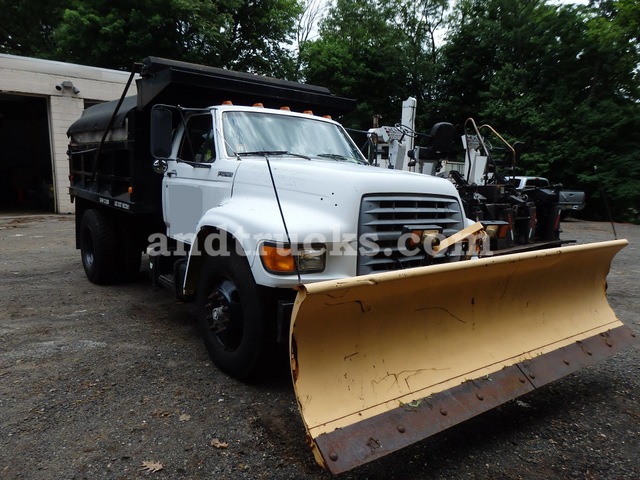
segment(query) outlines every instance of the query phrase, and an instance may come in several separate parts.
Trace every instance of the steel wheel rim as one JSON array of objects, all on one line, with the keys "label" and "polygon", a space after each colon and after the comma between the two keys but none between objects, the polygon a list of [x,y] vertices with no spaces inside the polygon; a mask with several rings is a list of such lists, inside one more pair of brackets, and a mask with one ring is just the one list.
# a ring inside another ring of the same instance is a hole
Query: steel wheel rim
[{"label": "steel wheel rim", "polygon": [[82,256],[85,264],[88,268],[92,268],[94,264],[95,260],[94,255],[94,248],[92,236],[90,230],[86,229],[83,233],[82,252]]},{"label": "steel wheel rim", "polygon": [[244,320],[242,306],[240,300],[240,295],[234,282],[227,278],[218,280],[217,284],[207,299],[205,307],[205,319],[208,328],[212,336],[219,345],[226,351],[234,351],[238,349],[242,340],[244,329]]}]

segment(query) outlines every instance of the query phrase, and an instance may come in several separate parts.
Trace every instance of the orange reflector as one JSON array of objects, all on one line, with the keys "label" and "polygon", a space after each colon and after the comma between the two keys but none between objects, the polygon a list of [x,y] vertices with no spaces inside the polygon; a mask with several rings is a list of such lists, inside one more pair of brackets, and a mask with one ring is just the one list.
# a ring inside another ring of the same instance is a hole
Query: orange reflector
[{"label": "orange reflector", "polygon": [[305,114],[313,115],[313,111],[311,110],[306,110],[302,112]]},{"label": "orange reflector", "polygon": [[228,100],[226,100],[222,102],[222,105],[233,105],[232,101]]},{"label": "orange reflector", "polygon": [[330,119],[332,119],[331,115],[323,115],[323,118]]},{"label": "orange reflector", "polygon": [[130,186],[128,188],[128,193],[131,195],[133,192],[133,188],[134,187]]},{"label": "orange reflector", "polygon": [[263,107],[265,106],[261,103],[257,102],[258,103],[254,103],[253,106],[254,107],[264,108]]},{"label": "orange reflector", "polygon": [[280,106],[280,110],[289,111],[290,111],[290,107],[286,106],[282,106],[281,108]]},{"label": "orange reflector", "polygon": [[264,266],[267,270],[273,273],[291,273],[295,272],[294,258],[290,248],[274,245],[263,244],[261,247],[260,254],[261,259]]}]

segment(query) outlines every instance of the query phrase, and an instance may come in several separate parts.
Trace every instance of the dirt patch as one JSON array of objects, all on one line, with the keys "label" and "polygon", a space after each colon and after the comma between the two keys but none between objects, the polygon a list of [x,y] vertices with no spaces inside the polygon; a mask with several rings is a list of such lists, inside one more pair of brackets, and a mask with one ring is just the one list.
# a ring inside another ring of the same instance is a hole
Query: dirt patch
[{"label": "dirt patch", "polygon": [[[166,291],[152,288],[144,270],[136,283],[112,287],[99,287],[87,282],[74,243],[72,215],[0,218],[0,305],[0,479],[132,479],[136,478],[327,479],[331,476],[317,467],[308,448],[286,368],[262,384],[248,385],[228,378],[212,366],[196,328],[192,306],[176,303]],[[426,440],[340,476],[351,479],[542,479],[557,478],[596,479],[640,478],[640,348],[636,347]],[[609,278],[609,298],[620,318],[640,334],[638,311],[640,307],[640,226],[616,224],[618,235],[632,242],[616,257]],[[563,236],[585,242],[612,238],[610,226],[605,223],[566,221]],[[153,473],[143,469],[143,462],[161,462],[163,469]]]}]

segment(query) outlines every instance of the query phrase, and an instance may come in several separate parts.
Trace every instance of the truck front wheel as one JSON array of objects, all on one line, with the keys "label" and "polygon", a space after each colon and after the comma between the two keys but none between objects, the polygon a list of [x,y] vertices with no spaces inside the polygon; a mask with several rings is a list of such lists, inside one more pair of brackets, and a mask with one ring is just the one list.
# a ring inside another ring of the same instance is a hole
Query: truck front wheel
[{"label": "truck front wheel", "polygon": [[198,320],[207,350],[214,364],[223,371],[238,379],[247,379],[256,376],[264,365],[269,349],[268,314],[263,307],[265,303],[259,287],[255,283],[248,263],[242,256],[233,254],[229,256],[218,256],[205,259],[201,272],[197,297]]},{"label": "truck front wheel", "polygon": [[87,277],[92,283],[101,284],[108,284],[114,282],[116,271],[115,259],[116,255],[116,237],[112,220],[106,211],[90,209],[85,211],[82,217],[80,229],[80,247],[83,266]]}]

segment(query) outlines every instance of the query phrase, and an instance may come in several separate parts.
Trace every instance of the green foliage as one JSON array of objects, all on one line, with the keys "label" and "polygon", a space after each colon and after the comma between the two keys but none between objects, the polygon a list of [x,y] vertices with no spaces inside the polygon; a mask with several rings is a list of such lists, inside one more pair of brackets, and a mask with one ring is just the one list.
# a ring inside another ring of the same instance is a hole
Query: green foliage
[{"label": "green foliage", "polygon": [[138,61],[148,55],[152,55],[183,59],[187,61],[203,60],[219,64],[219,52],[209,46],[218,43],[220,29],[224,26],[226,17],[218,11],[218,4],[182,0],[167,0],[127,2],[103,0],[91,1],[76,0],[65,9],[62,21],[55,30],[56,56],[61,60],[105,67],[129,69],[134,61]]},{"label": "green foliage", "polygon": [[605,215],[602,193],[604,188],[617,220],[639,219],[640,196],[638,168],[640,145],[638,130],[640,119],[640,100],[637,75],[640,58],[637,22],[640,17],[637,3],[628,0],[603,2],[595,8],[560,7],[536,0],[464,0],[458,3],[455,24],[441,53],[443,76],[453,74],[452,81],[443,81],[443,107],[455,122],[474,116],[517,139],[526,141],[527,151],[519,167],[522,173],[543,175],[570,188],[584,188],[590,199],[586,215],[601,217]]},{"label": "green foliage", "polygon": [[229,24],[224,33],[222,40],[223,45],[221,55],[222,65],[235,70],[255,72],[285,78],[291,78],[295,76],[294,67],[295,63],[291,51],[287,46],[292,44],[292,40],[297,18],[303,11],[302,7],[297,0],[275,0],[243,1],[239,2],[235,0],[239,4],[227,9],[230,20]]},{"label": "green foliage", "polygon": [[2,21],[0,21],[0,53],[52,59],[55,46],[53,38],[53,31],[62,18],[65,2],[60,0],[0,0],[0,10],[2,14]]},{"label": "green foliage", "polygon": [[373,115],[382,115],[383,122],[394,124],[398,121],[402,101],[410,95],[422,100],[431,88],[434,70],[433,64],[436,53],[433,40],[435,25],[430,16],[442,11],[447,2],[443,1],[367,0],[338,0],[320,26],[320,38],[307,44],[302,54],[303,76],[310,83],[328,86],[337,94],[358,99],[358,110],[343,120],[351,126],[365,129],[371,126]]},{"label": "green foliage", "polygon": [[286,45],[291,42],[297,17],[301,14],[302,8],[297,0],[261,0],[256,2],[245,0],[139,0],[133,1],[81,0],[42,2],[21,1],[13,3],[0,0],[13,21],[4,23],[0,30],[0,52],[54,59],[71,62],[118,69],[130,69],[133,63],[151,55],[211,65],[280,76],[292,75],[294,62],[291,51]]}]

